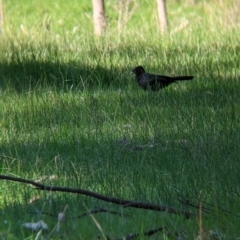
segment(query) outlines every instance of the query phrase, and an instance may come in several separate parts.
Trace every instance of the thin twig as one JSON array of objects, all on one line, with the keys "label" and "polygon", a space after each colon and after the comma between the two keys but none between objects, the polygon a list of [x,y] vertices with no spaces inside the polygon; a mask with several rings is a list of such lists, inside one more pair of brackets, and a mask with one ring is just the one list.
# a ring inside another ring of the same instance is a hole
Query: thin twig
[{"label": "thin twig", "polygon": [[82,215],[77,216],[77,218],[81,218],[86,216],[90,214],[103,213],[101,212],[107,213],[114,214],[112,215],[117,215],[123,217],[129,217],[129,215],[124,214],[114,211],[102,208],[98,209],[91,210],[87,212],[80,214]]},{"label": "thin twig", "polygon": [[[68,217],[68,219],[70,219],[81,218],[89,215],[89,214],[106,213],[107,213],[120,216],[121,217],[131,217],[127,214],[120,213],[116,211],[110,210],[104,208],[100,208],[98,209],[91,210],[87,212],[85,212],[77,216]],[[52,217],[56,217],[56,214],[49,213],[49,212],[40,211],[36,213],[45,215]],[[29,213],[35,213],[35,212],[30,211]]]},{"label": "thin twig", "polygon": [[[239,215],[232,212],[224,209],[220,207],[216,206],[213,205],[204,201],[202,201],[202,204],[201,209],[202,207],[202,212],[204,212],[212,215],[213,216],[217,216],[211,213],[212,212],[215,210],[219,210],[221,211],[226,215],[232,215],[238,218],[240,218],[240,216]],[[181,203],[188,206],[193,207],[197,209],[199,209],[199,206],[196,205],[190,202],[190,201],[186,199],[180,200],[182,199],[178,199],[180,203]],[[207,205],[209,207],[203,206],[203,205]]]},{"label": "thin twig", "polygon": [[[150,236],[160,231],[164,231],[165,228],[164,227],[160,227],[158,228],[149,230],[144,232],[143,235],[144,236]],[[140,238],[142,235],[143,234],[139,234],[135,233],[137,234],[131,234],[123,238],[119,239],[116,240],[124,240],[122,239],[127,240],[131,240]]]},{"label": "thin twig", "polygon": [[85,204],[83,204],[83,205],[89,213],[90,216],[97,227],[101,233],[103,238],[106,240],[109,238],[106,236],[102,227],[95,217],[93,216],[95,215],[92,215],[90,210],[89,210]]},{"label": "thin twig", "polygon": [[[184,198],[184,200],[178,199],[180,203],[184,204],[185,205],[190,206],[194,208],[199,209],[199,206],[195,205],[191,203],[190,202],[189,200],[185,200]],[[204,212],[210,214],[210,211],[212,211],[212,209],[208,208],[202,206],[202,212]],[[212,215],[214,216],[213,213]]]},{"label": "thin twig", "polygon": [[[220,210],[227,215],[228,214],[232,215],[238,218],[240,218],[240,216],[230,211],[224,209],[220,207],[215,207],[219,210]],[[214,208],[215,206],[204,201],[202,201],[204,205],[205,204],[208,205],[210,207]]]}]

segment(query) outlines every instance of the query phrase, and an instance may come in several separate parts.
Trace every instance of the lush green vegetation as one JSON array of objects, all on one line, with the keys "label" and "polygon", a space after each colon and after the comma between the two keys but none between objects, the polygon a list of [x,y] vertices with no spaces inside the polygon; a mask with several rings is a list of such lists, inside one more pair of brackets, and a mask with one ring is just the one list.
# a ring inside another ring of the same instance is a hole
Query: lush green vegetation
[{"label": "lush green vegetation", "polygon": [[[80,188],[123,199],[160,204],[197,213],[198,210],[181,204],[178,199],[186,199],[197,205],[201,202],[205,206],[213,205],[211,214],[203,214],[202,219],[198,217],[187,220],[180,216],[165,213],[121,207],[84,196],[60,193],[39,192],[27,185],[5,181],[1,181],[0,192],[0,238],[6,236],[10,239],[35,239],[37,233],[24,230],[21,225],[27,222],[45,220],[50,230],[41,234],[50,239],[96,239],[105,234],[114,239],[133,233],[142,233],[147,230],[162,227],[168,230],[168,234],[163,231],[153,235],[152,239],[196,239],[201,229],[208,239],[236,239],[240,237],[239,218],[222,210],[240,215],[240,163],[239,159],[240,121],[240,88],[239,84],[240,70],[240,23],[239,1],[195,1],[168,1],[170,29],[163,37],[156,30],[156,20],[155,5],[146,0],[140,0],[133,15],[126,24],[118,19],[119,9],[114,1],[106,1],[109,28],[105,37],[97,38],[92,35],[91,1],[60,1],[13,0],[4,2],[4,35],[0,35],[0,174],[35,180],[47,175],[53,180],[44,179],[43,184]],[[172,85],[160,92],[144,92],[138,87],[129,73],[132,68],[141,64],[149,71],[169,75],[191,74],[195,76],[194,81]],[[77,218],[87,209],[102,208],[126,213],[130,217],[122,217],[106,213],[99,213],[94,216],[104,231],[102,235],[92,217]],[[57,215],[67,206],[68,219],[57,232],[50,233],[57,223]],[[53,215],[39,215],[40,210]],[[132,1],[129,11],[135,7]],[[202,220],[202,228],[198,226]]]}]

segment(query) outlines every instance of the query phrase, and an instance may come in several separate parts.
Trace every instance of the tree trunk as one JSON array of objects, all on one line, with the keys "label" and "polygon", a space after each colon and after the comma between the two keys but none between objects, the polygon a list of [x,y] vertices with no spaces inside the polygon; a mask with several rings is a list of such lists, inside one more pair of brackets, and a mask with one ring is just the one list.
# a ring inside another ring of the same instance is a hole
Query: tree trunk
[{"label": "tree trunk", "polygon": [[161,33],[164,33],[166,30],[168,26],[168,24],[166,8],[165,0],[156,0],[157,2],[158,15],[159,25],[159,29]]},{"label": "tree trunk", "polygon": [[105,30],[106,26],[105,16],[104,7],[104,0],[92,0],[93,9],[93,13],[94,31],[95,35],[99,35],[98,36],[102,35]]},{"label": "tree trunk", "polygon": [[0,34],[3,34],[3,10],[2,1],[0,0]]}]

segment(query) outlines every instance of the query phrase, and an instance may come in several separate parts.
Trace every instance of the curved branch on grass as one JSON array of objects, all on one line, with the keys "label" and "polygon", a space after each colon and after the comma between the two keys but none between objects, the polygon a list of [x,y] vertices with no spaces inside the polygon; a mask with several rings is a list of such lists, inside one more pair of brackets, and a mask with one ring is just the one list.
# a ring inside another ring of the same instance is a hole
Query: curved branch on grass
[{"label": "curved branch on grass", "polygon": [[0,175],[0,179],[8,180],[28,184],[30,184],[36,187],[36,189],[40,190],[49,191],[55,191],[62,192],[75,193],[84,195],[88,196],[108,202],[114,203],[120,205],[124,207],[130,207],[144,209],[158,211],[170,213],[183,215],[186,219],[196,216],[191,213],[186,211],[179,211],[171,207],[167,207],[162,205],[158,205],[149,203],[137,202],[111,197],[106,196],[93,192],[86,190],[85,190],[78,188],[71,188],[65,187],[49,186],[45,185],[29,180],[21,178],[7,176],[5,175]]}]

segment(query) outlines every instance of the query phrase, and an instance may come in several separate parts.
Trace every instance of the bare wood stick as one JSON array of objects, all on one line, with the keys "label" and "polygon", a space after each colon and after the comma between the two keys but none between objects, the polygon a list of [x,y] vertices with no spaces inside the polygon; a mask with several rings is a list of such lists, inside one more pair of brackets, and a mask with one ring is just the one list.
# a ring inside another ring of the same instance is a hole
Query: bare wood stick
[{"label": "bare wood stick", "polygon": [[78,188],[71,188],[65,187],[49,186],[45,185],[29,180],[21,178],[7,176],[5,175],[0,175],[0,179],[2,179],[29,184],[30,184],[36,187],[36,189],[48,191],[57,191],[62,192],[75,193],[84,195],[88,196],[108,202],[114,203],[120,205],[124,207],[132,207],[136,208],[152,210],[165,212],[175,214],[179,214],[183,215],[186,219],[196,216],[191,213],[186,211],[179,211],[171,207],[167,207],[162,205],[150,204],[152,203],[134,202],[132,201],[105,196],[97,193],[86,190],[85,190]]}]

